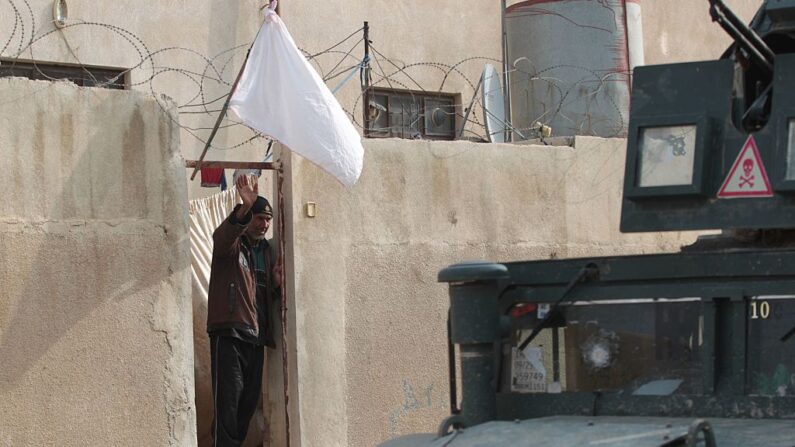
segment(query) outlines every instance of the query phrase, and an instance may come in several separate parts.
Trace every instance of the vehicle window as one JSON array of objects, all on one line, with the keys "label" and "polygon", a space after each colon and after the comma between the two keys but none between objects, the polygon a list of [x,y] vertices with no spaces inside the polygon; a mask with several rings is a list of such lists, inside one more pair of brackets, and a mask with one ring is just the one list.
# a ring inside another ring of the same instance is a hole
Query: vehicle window
[{"label": "vehicle window", "polygon": [[703,320],[701,316],[701,302],[699,298],[671,299],[645,299],[578,302],[560,307],[560,315],[552,320],[552,327],[543,330],[520,352],[517,347],[544,318],[546,307],[542,305],[529,318],[518,335],[511,353],[511,390],[519,392],[540,392],[621,390],[638,395],[702,394],[702,381],[701,348],[703,344]]}]

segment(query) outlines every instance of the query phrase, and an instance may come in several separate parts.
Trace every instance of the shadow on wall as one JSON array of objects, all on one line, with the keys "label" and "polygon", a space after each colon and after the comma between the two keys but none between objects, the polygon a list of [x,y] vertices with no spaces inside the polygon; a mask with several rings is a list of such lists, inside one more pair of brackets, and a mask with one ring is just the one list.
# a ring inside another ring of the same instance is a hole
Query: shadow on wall
[{"label": "shadow on wall", "polygon": [[[163,304],[184,292],[174,275],[187,269],[187,233],[179,222],[184,204],[172,202],[183,197],[173,181],[172,130],[164,118],[147,127],[143,113],[155,112],[159,107],[128,93],[96,94],[87,90],[70,90],[56,83],[42,89],[37,82],[38,92],[30,95],[37,111],[30,122],[10,120],[11,144],[0,152],[0,161],[13,172],[6,200],[23,201],[0,207],[20,216],[12,218],[0,234],[0,252],[9,257],[0,264],[4,293],[0,337],[0,394],[6,395],[30,380],[61,405],[67,391],[59,384],[72,383],[79,390],[129,384],[137,394],[151,377],[162,381],[174,352],[169,328],[163,329],[161,319],[169,317]],[[72,377],[56,365],[41,362],[62,362],[66,371],[89,372],[90,377]],[[130,408],[153,403],[133,396]],[[104,384],[88,382],[103,373],[110,373]],[[129,363],[133,368],[122,377],[115,375]],[[156,390],[158,396],[168,395],[167,390]],[[102,389],[105,394],[116,392],[112,389]],[[171,221],[177,227],[168,232]],[[63,341],[70,337],[80,342]]]}]

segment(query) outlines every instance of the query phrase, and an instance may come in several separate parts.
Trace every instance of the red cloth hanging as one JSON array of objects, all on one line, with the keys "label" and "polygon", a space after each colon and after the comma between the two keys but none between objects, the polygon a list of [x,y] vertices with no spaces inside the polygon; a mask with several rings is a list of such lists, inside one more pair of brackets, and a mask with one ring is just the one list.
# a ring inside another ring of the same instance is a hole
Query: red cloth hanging
[{"label": "red cloth hanging", "polygon": [[201,167],[201,187],[218,187],[225,183],[224,168],[212,167]]}]

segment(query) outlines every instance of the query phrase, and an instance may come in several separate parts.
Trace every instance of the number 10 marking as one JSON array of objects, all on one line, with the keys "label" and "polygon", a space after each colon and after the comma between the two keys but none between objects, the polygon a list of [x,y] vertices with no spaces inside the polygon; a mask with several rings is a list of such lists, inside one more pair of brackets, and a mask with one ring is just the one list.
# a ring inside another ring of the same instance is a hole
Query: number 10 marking
[{"label": "number 10 marking", "polygon": [[751,301],[751,319],[768,319],[770,315],[770,306],[769,302],[765,301]]}]

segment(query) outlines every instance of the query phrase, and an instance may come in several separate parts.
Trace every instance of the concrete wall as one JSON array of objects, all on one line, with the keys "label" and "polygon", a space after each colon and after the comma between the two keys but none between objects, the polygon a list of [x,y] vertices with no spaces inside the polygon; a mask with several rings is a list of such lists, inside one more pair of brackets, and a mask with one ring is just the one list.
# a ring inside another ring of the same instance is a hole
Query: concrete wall
[{"label": "concrete wall", "polygon": [[[325,50],[361,28],[364,21],[369,21],[373,52],[373,78],[375,86],[420,91],[438,91],[460,95],[462,103],[470,100],[484,64],[488,62],[499,66],[501,57],[500,28],[500,2],[467,2],[466,6],[455,0],[428,2],[417,0],[397,2],[382,0],[369,1],[321,2],[306,0],[291,0],[280,2],[280,13],[298,46],[312,54]],[[373,222],[358,214],[350,216],[346,227],[325,228],[335,234],[306,234],[310,239],[321,238],[316,246],[305,246],[301,196],[307,184],[323,189],[329,182],[335,192],[339,187],[317,170],[304,168],[304,160],[297,160],[297,170],[291,170],[291,160],[287,156],[287,176],[285,194],[293,213],[287,216],[287,241],[302,240],[287,251],[288,276],[295,279],[287,286],[291,296],[288,308],[291,338],[291,429],[294,445],[339,446],[355,445],[356,439],[349,436],[350,416],[346,395],[357,390],[348,387],[346,379],[348,364],[344,356],[346,329],[345,298],[355,285],[348,283],[349,271],[340,255],[348,250],[351,227],[366,228]],[[323,76],[330,74],[334,66],[345,67],[356,65],[364,55],[359,31],[342,45],[314,58],[313,64]],[[335,95],[361,131],[363,123],[360,81],[357,75]],[[270,435],[275,445],[283,445],[283,432],[276,427],[283,421],[280,411],[272,411],[280,405],[281,379],[272,373],[270,378],[272,423]],[[281,354],[279,350],[267,361],[270,371],[281,371]],[[327,82],[332,89],[345,77],[341,76]],[[321,203],[321,215],[327,220],[329,209]],[[399,172],[404,167],[384,165],[384,169]],[[385,229],[379,226],[371,229],[371,233],[381,233]],[[393,219],[400,222],[405,216],[395,215]],[[378,296],[386,298],[391,294],[382,292]],[[378,431],[384,426],[369,428]]]},{"label": "concrete wall", "polygon": [[[294,278],[294,319],[301,446],[371,446],[396,434],[433,431],[449,410],[445,325],[448,303],[446,286],[435,283],[438,270],[450,264],[474,258],[502,261],[640,253],[672,252],[694,240],[694,233],[639,234],[621,235],[618,230],[625,149],[624,139],[577,138],[576,148],[394,140],[367,140],[365,167],[360,183],[347,190],[307,162],[294,158],[289,166],[292,219],[288,230],[290,273]],[[303,206],[310,201],[317,203],[317,218],[305,217]]]},{"label": "concrete wall", "polygon": [[184,446],[196,443],[187,224],[186,193],[175,110],[164,111],[154,100],[139,94],[76,88],[73,84],[0,78],[0,190],[5,194],[0,206],[0,446],[57,445],[104,446]]},{"label": "concrete wall", "polygon": [[[705,0],[640,0],[643,24],[645,63],[648,65],[714,59],[718,58],[733,42],[719,25],[711,20],[709,13],[709,2]],[[726,3],[744,23],[749,23],[764,0],[725,0]]]},{"label": "concrete wall", "polygon": [[[280,12],[297,44],[313,54],[325,50],[363,26],[363,21],[369,21],[370,29],[373,86],[418,91],[441,92],[460,95],[465,106],[471,99],[485,62],[500,67],[501,59],[501,10],[499,1],[480,1],[440,0],[431,2],[420,0],[391,1],[387,0],[349,0],[342,2],[320,2],[312,0],[289,0],[280,3]],[[363,36],[360,31],[356,36],[328,53],[316,57],[313,63],[322,74],[330,74],[332,68],[341,61],[340,67],[354,66],[363,58],[364,48],[362,43],[356,44]],[[343,108],[350,113],[359,130],[363,124],[360,82],[357,75],[336,94]],[[343,79],[344,75],[328,81],[328,85],[334,89]],[[473,131],[485,136],[482,126],[469,126]],[[479,107],[473,119],[483,121]],[[351,57],[344,56],[351,49]]]},{"label": "concrete wall", "polygon": [[[223,103],[217,99],[228,92],[242,62],[247,48],[259,28],[261,16],[258,12],[262,1],[244,0],[230,2],[226,0],[137,2],[119,2],[107,0],[88,2],[68,0],[69,19],[65,28],[58,30],[52,23],[52,0],[9,0],[0,4],[0,57],[77,65],[81,64],[128,69],[131,89],[149,93],[160,99],[161,94],[167,95],[179,106],[181,130],[181,152],[187,160],[197,158]],[[221,129],[213,145],[227,150],[212,149],[206,158],[216,160],[262,160],[266,144],[261,140],[245,143],[254,133],[240,126],[228,129]],[[218,190],[200,188],[198,179],[188,185],[190,197],[200,197]]]}]

